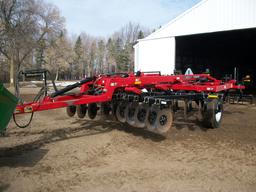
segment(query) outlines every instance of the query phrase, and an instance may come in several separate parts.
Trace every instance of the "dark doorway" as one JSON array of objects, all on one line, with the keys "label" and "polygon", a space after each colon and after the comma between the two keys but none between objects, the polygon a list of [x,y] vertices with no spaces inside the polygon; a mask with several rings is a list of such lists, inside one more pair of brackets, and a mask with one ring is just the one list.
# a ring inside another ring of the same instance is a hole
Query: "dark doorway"
[{"label": "dark doorway", "polygon": [[210,33],[204,34],[185,36],[176,37],[176,69],[180,70],[184,73],[189,66],[194,73],[202,73],[208,68],[212,76],[221,79],[227,74],[234,74],[234,68],[236,67],[238,70],[238,80],[242,80],[244,76],[248,75],[252,76],[255,86],[256,82],[256,29],[237,30],[231,31]]}]

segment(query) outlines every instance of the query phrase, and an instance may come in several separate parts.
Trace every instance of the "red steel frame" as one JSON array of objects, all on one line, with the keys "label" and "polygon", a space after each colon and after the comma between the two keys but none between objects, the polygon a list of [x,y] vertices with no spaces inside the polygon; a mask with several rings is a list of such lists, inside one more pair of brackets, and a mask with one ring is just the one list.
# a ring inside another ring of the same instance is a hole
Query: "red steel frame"
[{"label": "red steel frame", "polygon": [[[170,90],[177,91],[183,90],[184,91],[189,91],[209,93],[216,93],[227,90],[232,89],[243,89],[246,87],[237,85],[235,80],[231,80],[227,82],[223,82],[214,78],[207,74],[179,75],[171,75],[165,76],[158,74],[153,74],[141,73],[139,77],[134,74],[131,74],[127,77],[122,77],[119,75],[107,76],[109,75],[102,75],[98,76],[96,80],[92,81],[86,83],[81,86],[79,94],[65,95],[54,97],[46,96],[39,101],[22,104],[17,106],[14,113],[17,114],[28,112],[47,110],[66,107],[73,105],[77,105],[93,103],[98,103],[111,101],[113,95],[115,91],[119,90],[127,92],[132,92],[136,94],[141,94],[143,88],[163,90],[164,91]],[[89,85],[93,85],[94,87],[102,90],[102,94],[98,95],[90,95],[86,94],[89,89]],[[208,80],[205,83],[198,80],[203,78]]]}]

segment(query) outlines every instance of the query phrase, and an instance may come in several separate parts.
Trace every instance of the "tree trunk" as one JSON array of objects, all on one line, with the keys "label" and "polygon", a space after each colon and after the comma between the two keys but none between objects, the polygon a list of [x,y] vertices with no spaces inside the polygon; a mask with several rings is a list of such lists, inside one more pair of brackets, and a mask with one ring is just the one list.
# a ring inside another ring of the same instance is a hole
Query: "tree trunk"
[{"label": "tree trunk", "polygon": [[11,57],[9,61],[10,63],[10,87],[13,87],[14,89],[14,75],[15,77],[14,70],[15,72],[14,67],[14,60],[12,56]]},{"label": "tree trunk", "polygon": [[56,82],[58,79],[59,73],[59,69],[57,68],[55,79]]}]

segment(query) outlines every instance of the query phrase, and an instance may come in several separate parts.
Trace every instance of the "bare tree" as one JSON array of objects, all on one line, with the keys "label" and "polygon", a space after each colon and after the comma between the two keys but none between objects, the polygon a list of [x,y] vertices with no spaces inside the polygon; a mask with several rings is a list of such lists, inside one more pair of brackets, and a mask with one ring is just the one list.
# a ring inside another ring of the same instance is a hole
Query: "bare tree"
[{"label": "bare tree", "polygon": [[57,34],[63,29],[63,25],[64,19],[60,17],[59,10],[52,5],[46,4],[42,1],[38,0],[0,0],[0,51],[7,59],[9,63],[10,67],[10,83],[13,84],[15,79],[15,71],[19,71],[24,61],[32,52],[38,46],[40,41],[43,39],[53,38]]},{"label": "bare tree", "polygon": [[[62,76],[62,80],[63,78],[65,79],[72,78],[72,67],[74,55],[74,53],[72,49],[72,45],[70,41],[67,38],[64,32],[62,32],[59,37],[55,40],[51,42],[50,46],[46,49],[46,68],[50,70],[54,75],[55,73],[55,80],[58,80],[60,73]],[[69,73],[69,78],[68,76]]]}]

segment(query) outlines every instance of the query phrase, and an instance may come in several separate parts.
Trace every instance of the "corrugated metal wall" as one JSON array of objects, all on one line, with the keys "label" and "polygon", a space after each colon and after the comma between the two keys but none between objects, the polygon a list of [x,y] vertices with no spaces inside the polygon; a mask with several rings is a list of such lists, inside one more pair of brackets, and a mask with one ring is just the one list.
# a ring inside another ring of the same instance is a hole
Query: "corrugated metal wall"
[{"label": "corrugated metal wall", "polygon": [[157,31],[146,38],[147,39],[175,36],[204,33],[211,32],[231,30],[238,29],[248,28],[252,28],[256,27],[256,0],[204,0],[169,23]]},{"label": "corrugated metal wall", "polygon": [[[168,24],[146,38],[140,41],[135,47],[135,69],[148,70],[158,70],[163,71],[167,74],[173,73],[173,69],[175,68],[175,47],[175,37],[188,35],[201,34],[213,32],[234,30],[239,29],[256,28],[256,0],[204,0],[175,19]],[[196,60],[201,59],[198,55]],[[188,65],[191,62],[185,61]],[[177,61],[180,60],[178,56]],[[171,42],[170,39],[174,39]],[[196,46],[200,46],[200,42],[199,44]],[[183,55],[182,58],[186,58]]]}]

